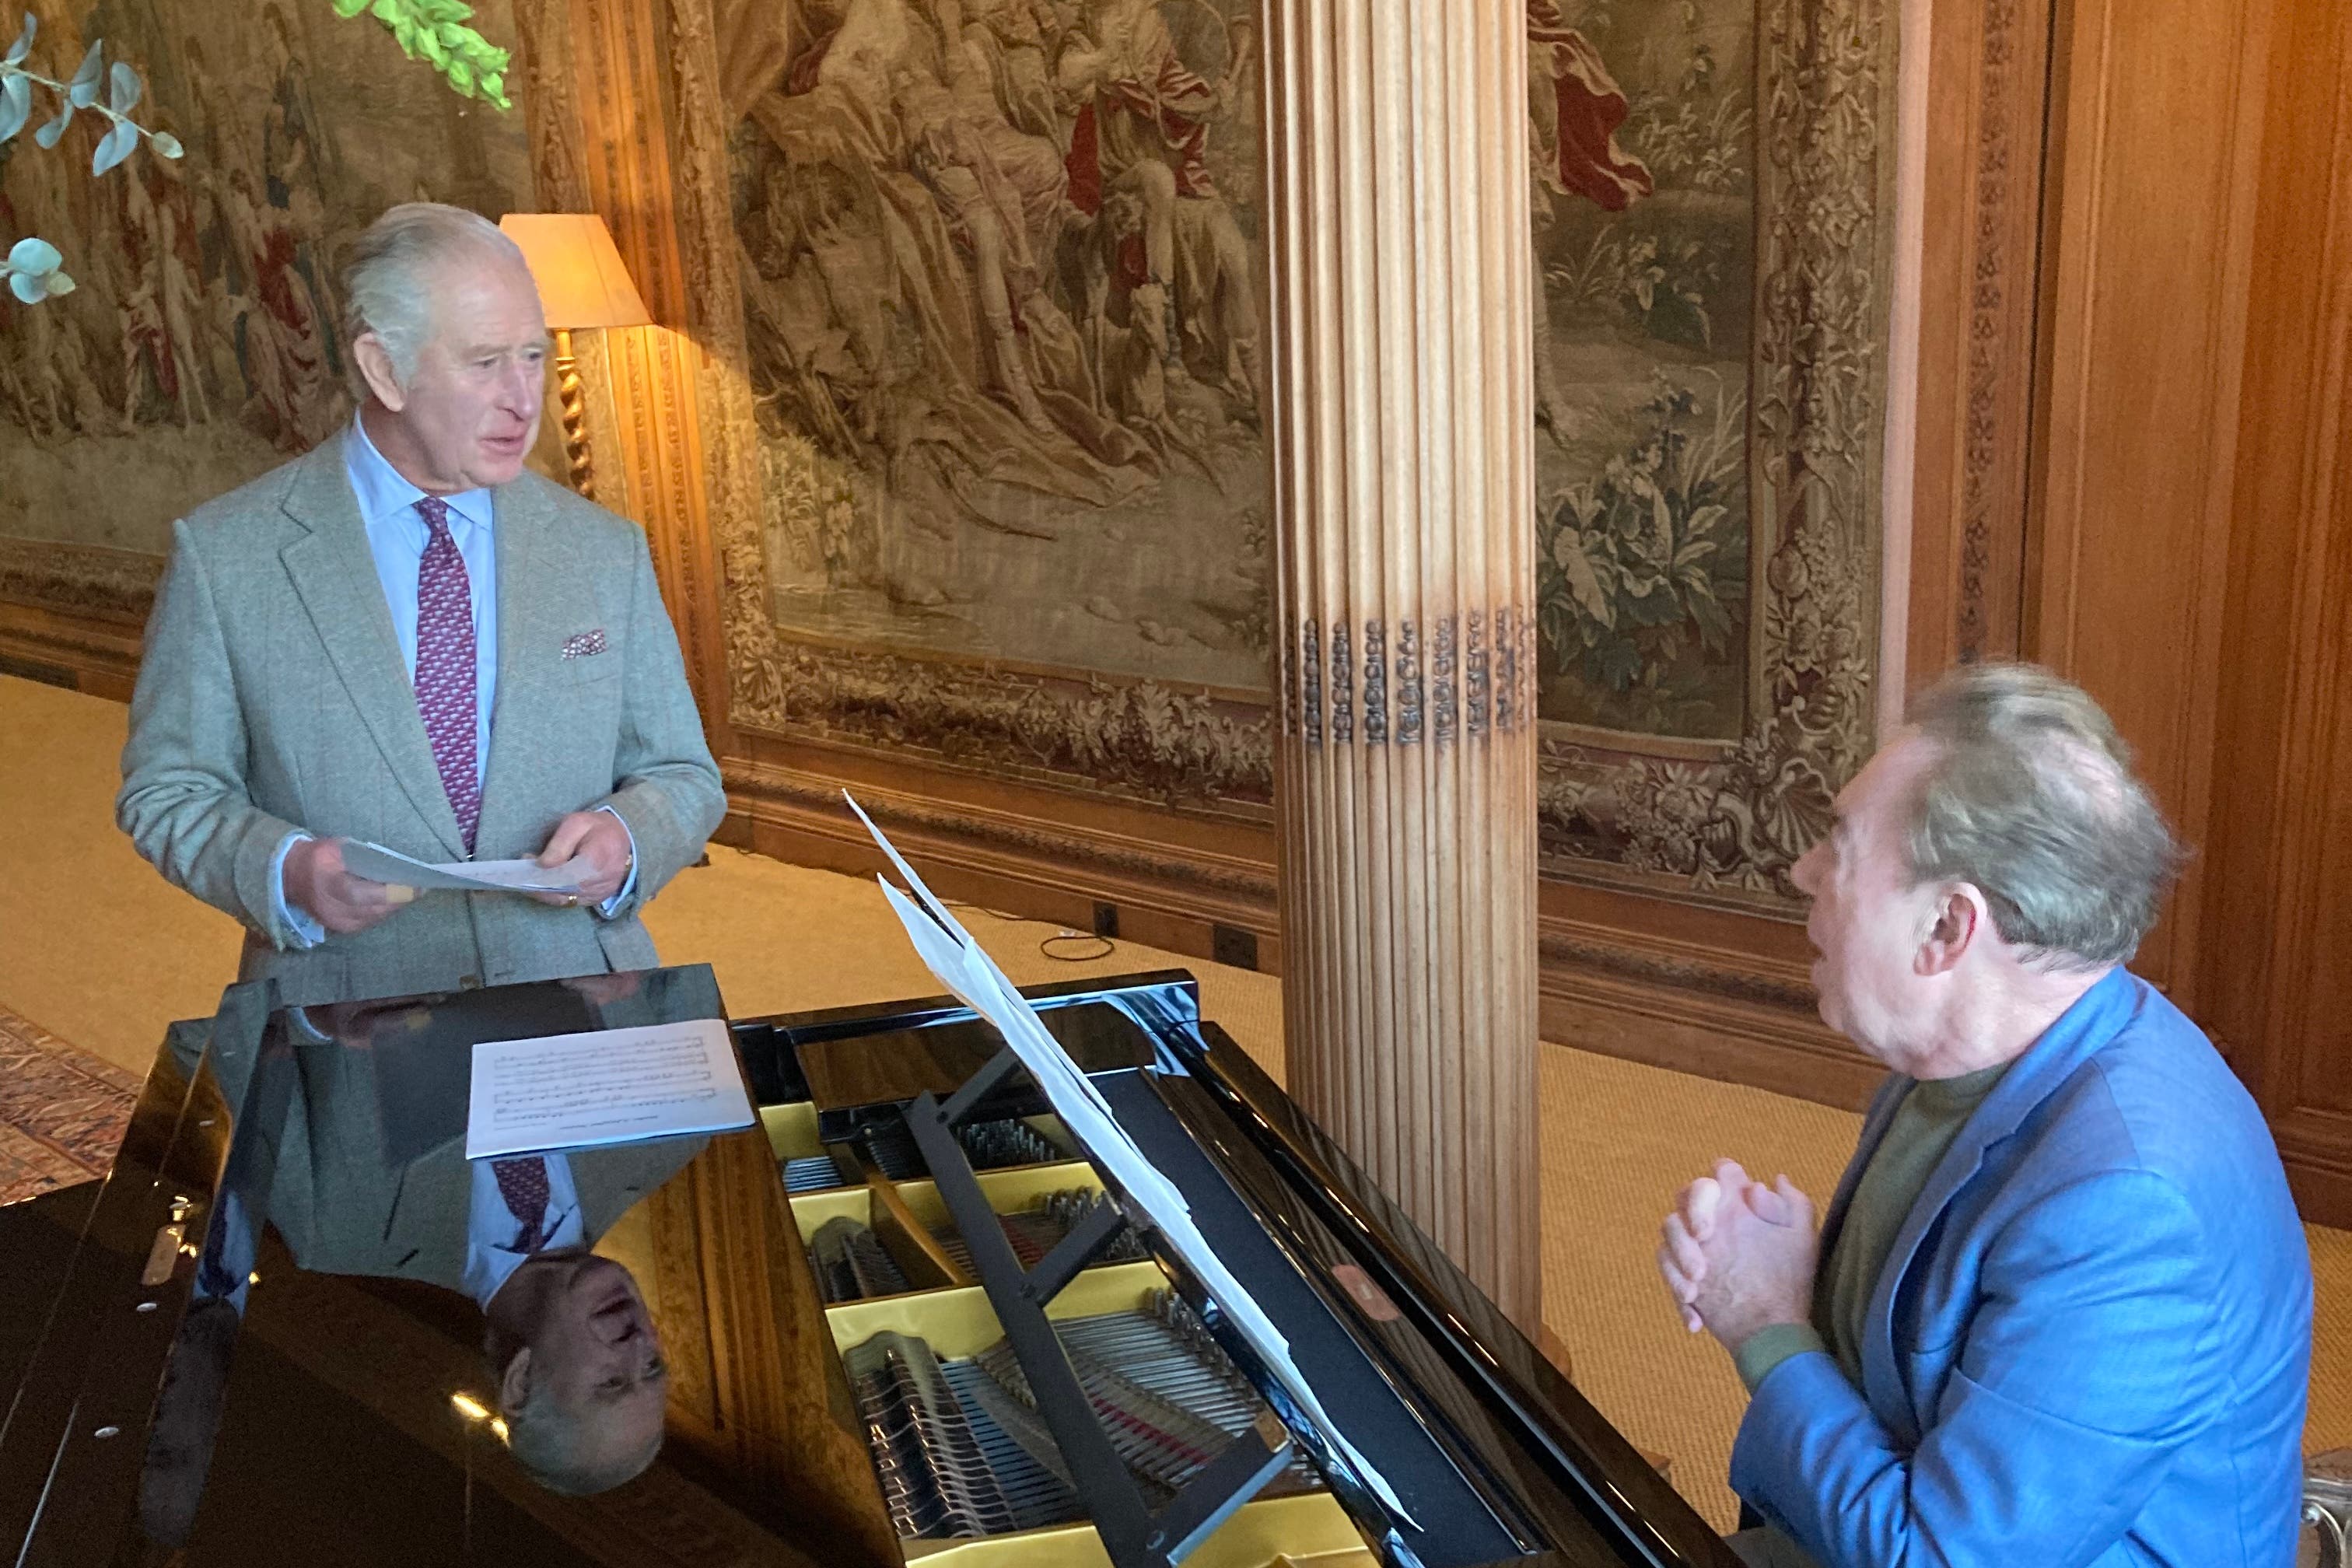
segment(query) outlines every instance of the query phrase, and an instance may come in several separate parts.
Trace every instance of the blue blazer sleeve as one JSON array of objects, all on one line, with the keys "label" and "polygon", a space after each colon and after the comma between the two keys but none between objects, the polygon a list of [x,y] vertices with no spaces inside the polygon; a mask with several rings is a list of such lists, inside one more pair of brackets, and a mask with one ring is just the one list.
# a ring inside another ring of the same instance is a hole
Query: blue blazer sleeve
[{"label": "blue blazer sleeve", "polygon": [[2227,1390],[2210,1275],[2210,1242],[2182,1193],[2156,1174],[2126,1169],[2084,1179],[2022,1209],[1986,1243],[1976,1313],[1956,1343],[1910,1352],[1913,1388],[1937,1389],[1916,1451],[1906,1451],[1825,1353],[1794,1356],[1769,1373],[1756,1392],[1736,1442],[1729,1475],[1736,1492],[1829,1567],[2077,1568],[2112,1549],[2139,1513],[2177,1448],[2216,1418]]}]

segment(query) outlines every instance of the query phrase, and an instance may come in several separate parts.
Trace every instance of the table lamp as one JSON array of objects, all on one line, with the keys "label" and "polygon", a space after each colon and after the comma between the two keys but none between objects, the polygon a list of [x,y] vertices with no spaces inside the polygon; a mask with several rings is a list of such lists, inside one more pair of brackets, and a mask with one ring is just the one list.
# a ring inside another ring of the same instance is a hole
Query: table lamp
[{"label": "table lamp", "polygon": [[604,220],[594,214],[508,214],[499,226],[521,249],[537,286],[546,322],[555,335],[557,384],[572,485],[582,497],[594,498],[593,472],[584,428],[584,400],[570,336],[576,330],[651,325],[652,320],[629,277]]}]

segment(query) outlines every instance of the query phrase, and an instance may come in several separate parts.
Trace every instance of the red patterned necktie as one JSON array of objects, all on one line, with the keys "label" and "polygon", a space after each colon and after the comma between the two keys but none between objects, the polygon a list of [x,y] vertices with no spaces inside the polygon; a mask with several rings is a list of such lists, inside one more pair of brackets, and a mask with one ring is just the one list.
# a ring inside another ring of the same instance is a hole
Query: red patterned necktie
[{"label": "red patterned necktie", "polygon": [[480,809],[480,791],[477,763],[478,690],[475,633],[469,580],[465,563],[450,530],[446,502],[428,495],[415,503],[431,532],[420,563],[415,685],[419,710],[448,801],[456,815],[467,854],[473,853]]},{"label": "red patterned necktie", "polygon": [[501,1194],[511,1214],[524,1227],[514,1250],[528,1252],[536,1249],[551,1199],[549,1177],[543,1156],[493,1160],[492,1168]]}]

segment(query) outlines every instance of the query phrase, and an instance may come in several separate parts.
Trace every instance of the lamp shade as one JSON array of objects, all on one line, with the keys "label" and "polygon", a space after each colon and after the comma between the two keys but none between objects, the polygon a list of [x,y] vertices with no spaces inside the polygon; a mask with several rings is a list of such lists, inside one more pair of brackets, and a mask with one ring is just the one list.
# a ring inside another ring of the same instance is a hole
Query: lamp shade
[{"label": "lamp shade", "polygon": [[551,331],[651,325],[652,320],[627,273],[604,220],[594,214],[509,214],[500,219],[499,228],[521,248],[539,291],[547,325]]}]

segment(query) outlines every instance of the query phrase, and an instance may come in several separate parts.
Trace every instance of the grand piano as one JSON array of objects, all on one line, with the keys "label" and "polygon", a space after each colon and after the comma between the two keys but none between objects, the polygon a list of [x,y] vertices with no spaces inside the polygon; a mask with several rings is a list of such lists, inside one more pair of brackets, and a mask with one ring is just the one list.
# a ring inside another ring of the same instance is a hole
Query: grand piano
[{"label": "grand piano", "polygon": [[[1222,1266],[1277,1333],[1251,1336],[1047,1106],[987,1024],[950,999],[732,1021],[757,1128],[570,1153],[565,1163],[600,1279],[626,1278],[657,1355],[581,1396],[587,1436],[523,1441],[475,1299],[461,1146],[474,1044],[728,1016],[709,969],[694,966],[322,1008],[278,1009],[264,987],[232,987],[215,1017],[170,1029],[106,1183],[0,1210],[0,1245],[15,1262],[0,1307],[0,1561],[29,1564],[330,1563],[741,1563],[1127,1568],[1532,1564],[1734,1568],[1736,1560],[1656,1472],[1214,1024],[1181,971],[1027,989],[1026,994],[1150,1163],[1179,1190]],[[621,1411],[650,1386],[657,1458],[619,1485],[545,1454],[623,1448]],[[614,1282],[595,1322],[636,1322]]]}]

